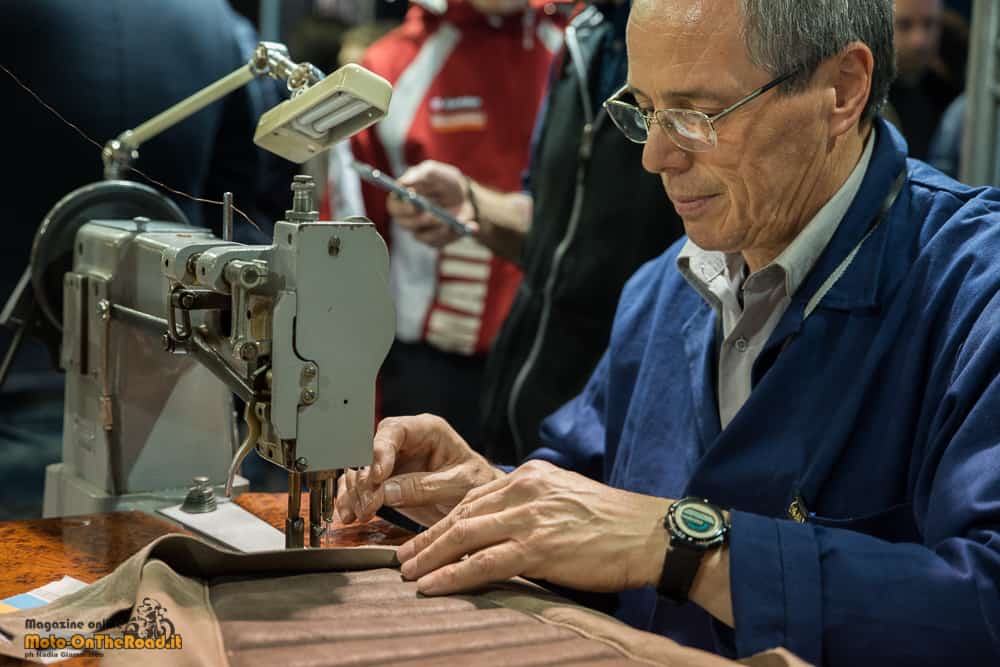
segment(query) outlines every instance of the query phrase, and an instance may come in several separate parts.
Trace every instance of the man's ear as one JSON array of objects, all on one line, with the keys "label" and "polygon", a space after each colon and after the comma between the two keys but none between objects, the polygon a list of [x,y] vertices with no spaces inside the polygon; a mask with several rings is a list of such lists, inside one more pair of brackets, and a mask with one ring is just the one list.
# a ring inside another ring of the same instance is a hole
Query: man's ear
[{"label": "man's ear", "polygon": [[874,63],[874,57],[869,47],[861,42],[853,42],[846,47],[828,63],[830,82],[835,93],[835,101],[830,113],[830,129],[831,139],[841,136],[857,126],[870,98]]}]

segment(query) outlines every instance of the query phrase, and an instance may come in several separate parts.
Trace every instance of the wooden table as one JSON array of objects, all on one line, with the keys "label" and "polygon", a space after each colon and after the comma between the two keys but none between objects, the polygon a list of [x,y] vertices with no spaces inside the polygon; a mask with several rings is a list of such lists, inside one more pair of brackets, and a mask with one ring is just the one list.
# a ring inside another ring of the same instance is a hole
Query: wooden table
[{"label": "wooden table", "polygon": [[[23,593],[56,580],[66,575],[91,583],[110,573],[130,556],[156,538],[169,533],[193,533],[163,517],[137,512],[110,513],[0,523],[0,599]],[[335,520],[331,534],[324,546],[397,545],[409,539],[409,532],[376,518],[364,524],[344,525]],[[287,495],[279,493],[246,493],[235,499],[239,505],[283,532],[287,510]],[[76,666],[99,664],[96,658],[78,658],[59,663]],[[308,541],[308,493],[302,497],[302,515],[306,521],[306,537]]]}]

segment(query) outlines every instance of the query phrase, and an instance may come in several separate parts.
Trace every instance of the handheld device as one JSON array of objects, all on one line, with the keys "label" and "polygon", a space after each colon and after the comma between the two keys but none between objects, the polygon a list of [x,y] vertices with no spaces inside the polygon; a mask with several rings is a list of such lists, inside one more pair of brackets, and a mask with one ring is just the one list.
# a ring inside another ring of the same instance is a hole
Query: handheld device
[{"label": "handheld device", "polygon": [[350,164],[363,180],[394,194],[407,201],[420,210],[430,214],[450,227],[461,236],[471,235],[471,229],[464,223],[460,221],[426,198],[404,187],[400,183],[383,172],[367,164],[355,160]]}]

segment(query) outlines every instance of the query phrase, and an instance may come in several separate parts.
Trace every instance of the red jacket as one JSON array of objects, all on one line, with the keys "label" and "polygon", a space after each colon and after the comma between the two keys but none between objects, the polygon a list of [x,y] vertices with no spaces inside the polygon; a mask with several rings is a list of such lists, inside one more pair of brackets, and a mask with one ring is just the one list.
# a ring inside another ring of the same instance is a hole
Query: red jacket
[{"label": "red jacket", "polygon": [[[361,64],[389,80],[395,88],[386,119],[350,140],[355,157],[398,177],[407,168],[429,158],[456,165],[477,182],[502,191],[520,190],[520,176],[528,161],[530,137],[554,53],[562,45],[562,18],[532,9],[504,18],[484,16],[462,0],[450,0],[446,14],[437,16],[416,5],[409,9],[404,24],[371,46]],[[407,342],[424,341],[442,350],[465,355],[482,354],[488,350],[511,305],[521,277],[519,269],[469,238],[453,243],[439,251],[416,241],[409,232],[391,223],[385,209],[385,192],[365,184],[363,190],[366,212],[390,242],[392,279],[397,311],[397,339]]]}]

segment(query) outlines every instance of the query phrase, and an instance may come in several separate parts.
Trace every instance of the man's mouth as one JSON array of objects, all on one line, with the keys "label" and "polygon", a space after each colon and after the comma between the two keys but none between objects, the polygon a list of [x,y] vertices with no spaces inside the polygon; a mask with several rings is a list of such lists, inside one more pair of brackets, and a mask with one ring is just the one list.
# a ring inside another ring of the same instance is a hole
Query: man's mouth
[{"label": "man's mouth", "polygon": [[712,195],[698,196],[675,196],[671,195],[670,198],[678,214],[683,217],[688,217],[696,215],[701,212],[714,200],[718,197],[717,193]]}]

